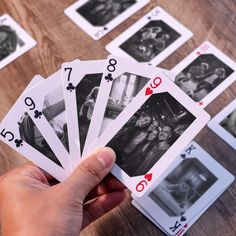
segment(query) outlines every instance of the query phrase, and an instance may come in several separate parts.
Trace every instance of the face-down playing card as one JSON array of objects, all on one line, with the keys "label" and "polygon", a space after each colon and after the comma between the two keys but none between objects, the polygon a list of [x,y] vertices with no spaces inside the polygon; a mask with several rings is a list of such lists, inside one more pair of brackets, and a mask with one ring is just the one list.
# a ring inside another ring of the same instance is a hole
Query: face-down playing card
[{"label": "face-down playing card", "polygon": [[[60,181],[64,181],[69,174],[62,166],[60,162],[55,155],[42,135],[30,117],[25,111],[22,106],[19,98],[0,124],[0,139],[21,154],[54,177],[55,178]],[[27,87],[25,91],[31,88],[39,83],[43,82],[43,77],[36,76],[30,83]]]},{"label": "face-down playing card", "polygon": [[13,61],[36,45],[36,41],[21,28],[8,14],[5,14],[0,17],[0,69],[1,69],[5,66]]},{"label": "face-down playing card", "polygon": [[98,40],[104,36],[117,26],[150,2],[150,0],[105,0],[107,1],[99,0],[80,0],[75,3],[69,7],[65,10],[65,14],[76,24],[80,27],[95,40]]},{"label": "face-down playing card", "polygon": [[236,125],[235,127],[236,121],[236,99],[235,99],[229,104],[212,119],[208,124],[209,128],[211,129],[225,141],[233,148],[236,150]]},{"label": "face-down playing card", "polygon": [[210,118],[208,114],[200,108],[170,80],[161,72],[156,74],[150,81],[128,105],[126,108],[91,147],[91,149],[103,146],[107,146],[113,148],[117,155],[117,160],[115,165],[111,172],[133,192],[136,196],[142,196],[172,162],[178,154],[194,137],[204,126],[208,122]]},{"label": "face-down playing card", "polygon": [[189,30],[170,15],[160,7],[157,7],[153,9],[131,27],[125,31],[114,40],[105,47],[111,54],[126,58],[130,58],[139,62],[147,63],[153,65],[157,65],[171,54],[181,46],[189,39],[194,35]]},{"label": "face-down playing card", "polygon": [[61,72],[60,70],[55,73],[47,78],[44,82],[39,84],[22,95],[21,100],[23,106],[25,110],[30,116],[33,121],[40,131],[52,150],[60,161],[62,165],[66,170],[71,172],[71,162],[69,154],[69,149],[67,129],[67,123],[65,115],[65,105],[63,92],[62,88],[61,77]]},{"label": "face-down playing card", "polygon": [[207,41],[203,43],[181,62],[177,65],[171,70],[175,75],[174,80],[175,84],[179,87],[201,107],[205,107],[217,97],[221,93],[233,82],[236,80],[236,63],[234,62],[228,57],[218,49],[209,42]]},{"label": "face-down playing card", "polygon": [[[87,154],[91,145],[109,126],[119,115],[134,98],[153,76],[157,70],[162,70],[162,69],[143,64],[138,63],[129,59],[119,58],[120,57],[109,55],[104,65],[103,76],[102,76],[100,88],[98,93],[96,102],[87,137],[83,154]],[[169,71],[163,70],[167,73]]]},{"label": "face-down playing card", "polygon": [[73,168],[77,166],[80,160],[79,155],[80,157],[83,152],[85,141],[96,101],[97,96],[102,78],[103,68],[105,64],[105,60],[96,60],[92,61],[80,61],[68,63],[63,64],[61,69],[62,73],[62,79],[63,89],[65,100],[66,113],[68,124],[68,136],[69,140],[70,154],[72,161],[72,166]]},{"label": "face-down playing card", "polygon": [[195,142],[191,142],[168,168],[158,180],[149,192],[149,194],[141,198],[137,198],[134,194],[133,196],[135,200],[157,223],[168,235],[182,235],[189,229],[191,222],[196,221],[205,210],[220,196],[233,181],[234,177],[218,163],[204,150]]}]

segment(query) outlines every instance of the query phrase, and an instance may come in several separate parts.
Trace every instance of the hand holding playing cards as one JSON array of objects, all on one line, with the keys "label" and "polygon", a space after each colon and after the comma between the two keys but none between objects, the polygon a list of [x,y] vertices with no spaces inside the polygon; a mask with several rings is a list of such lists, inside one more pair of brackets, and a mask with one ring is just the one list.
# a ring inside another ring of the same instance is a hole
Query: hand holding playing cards
[{"label": "hand holding playing cards", "polygon": [[[103,148],[94,152],[84,161],[79,166],[69,178],[65,182],[50,186],[50,183],[54,180],[42,170],[33,165],[28,165],[14,170],[3,176],[0,180],[0,206],[2,229],[2,235],[79,235],[80,230],[122,202],[125,196],[124,186],[114,178],[109,176],[105,177],[110,171],[115,162],[115,154],[110,148]],[[97,198],[92,202],[89,200]],[[85,204],[88,200],[90,202]]]}]

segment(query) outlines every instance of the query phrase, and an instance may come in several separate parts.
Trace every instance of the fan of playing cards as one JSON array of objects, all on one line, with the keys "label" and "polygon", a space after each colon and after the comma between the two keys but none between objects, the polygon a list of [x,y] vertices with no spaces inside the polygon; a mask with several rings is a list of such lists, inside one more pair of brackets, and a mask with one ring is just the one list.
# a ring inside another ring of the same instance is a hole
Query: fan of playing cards
[{"label": "fan of playing cards", "polygon": [[233,176],[222,167],[195,142],[190,143],[199,131],[206,125],[210,118],[208,114],[191,98],[174,83],[175,75],[170,71],[111,55],[105,60],[82,61],[78,60],[62,64],[61,69],[44,80],[41,76],[36,75],[2,122],[0,126],[0,138],[9,145],[52,175],[60,181],[64,181],[89,152],[95,148],[105,146],[113,148],[117,155],[117,161],[111,172],[133,192],[133,205],[165,232],[169,235],[182,235],[234,180]]}]

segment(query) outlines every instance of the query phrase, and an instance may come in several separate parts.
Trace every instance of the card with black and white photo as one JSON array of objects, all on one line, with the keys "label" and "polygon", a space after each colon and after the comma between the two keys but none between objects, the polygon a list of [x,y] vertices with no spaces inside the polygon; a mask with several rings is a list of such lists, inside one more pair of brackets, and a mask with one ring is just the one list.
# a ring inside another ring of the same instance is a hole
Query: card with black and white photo
[{"label": "card with black and white photo", "polygon": [[210,119],[209,115],[199,107],[184,93],[162,72],[155,75],[148,83],[128,105],[112,123],[102,134],[97,141],[89,148],[93,149],[99,147],[106,146],[110,147],[116,152],[117,158],[116,163],[111,172],[133,192],[136,196],[142,196],[166,169],[176,157],[179,152],[184,148],[205,125]]},{"label": "card with black and white photo", "polygon": [[236,99],[235,99],[213,118],[208,124],[209,128],[211,129],[226,142],[233,148],[236,150],[236,103]]},{"label": "card with black and white photo", "polygon": [[65,113],[65,104],[61,80],[61,72],[60,70],[50,76],[42,83],[30,89],[23,94],[20,99],[24,109],[28,113],[35,124],[41,133],[52,150],[60,161],[62,165],[67,171],[71,171],[71,162],[69,154],[68,134],[67,129],[67,123]]},{"label": "card with black and white photo", "polygon": [[35,40],[10,16],[7,14],[5,14],[0,17],[0,69],[1,69],[32,48],[37,44]]},{"label": "card with black and white photo", "polygon": [[208,41],[205,41],[196,49],[188,56],[171,70],[176,76],[174,80],[175,84],[179,87],[200,106],[204,108],[211,102],[221,93],[233,82],[236,80],[236,63],[234,62],[228,57]]},{"label": "card with black and white photo", "polygon": [[94,108],[94,114],[92,118],[87,137],[84,150],[84,154],[87,154],[90,146],[101,134],[117,117],[148,82],[158,70],[162,70],[161,69],[147,65],[141,64],[138,63],[129,59],[120,58],[115,56],[109,55],[104,65],[103,78],[102,76],[101,84],[97,98],[97,102]]},{"label": "card with black and white photo", "polygon": [[97,96],[102,78],[104,65],[105,65],[105,60],[94,60],[92,61],[79,61],[68,63],[64,63],[61,68],[62,74],[62,79],[63,89],[65,100],[66,113],[68,124],[68,133],[70,150],[70,154],[72,162],[72,167],[75,168],[78,164],[81,159],[80,158],[83,152],[85,142],[94,108],[96,102]]},{"label": "card with black and white photo", "polygon": [[134,14],[150,2],[150,0],[106,0],[108,1],[100,0],[80,0],[75,3],[69,7],[64,11],[67,16],[76,24],[81,28],[95,40],[98,40],[104,36],[128,18]]},{"label": "card with black and white photo", "polygon": [[181,46],[189,39],[193,36],[192,32],[190,31],[160,7],[156,7],[133,25],[105,47],[111,54],[116,55],[122,57],[131,58],[139,62],[147,63],[156,66]]},{"label": "card with black and white photo", "polygon": [[[67,178],[69,174],[62,166],[59,160],[54,153],[50,148],[48,144],[28,114],[23,108],[19,98],[5,117],[0,124],[0,139],[8,145],[31,161],[44,170],[59,181],[63,181]],[[30,83],[25,90],[26,91],[39,83],[43,82],[43,77],[36,76]]]},{"label": "card with black and white photo", "polygon": [[185,232],[188,228],[186,225],[197,216],[200,217],[199,213],[211,205],[227,188],[234,181],[234,176],[232,175],[217,162],[203,149],[196,142],[191,142],[181,153],[157,181],[153,187],[146,196],[139,198],[133,195],[134,198],[143,209],[151,215],[160,226],[170,235],[175,235],[185,229],[181,234]]}]

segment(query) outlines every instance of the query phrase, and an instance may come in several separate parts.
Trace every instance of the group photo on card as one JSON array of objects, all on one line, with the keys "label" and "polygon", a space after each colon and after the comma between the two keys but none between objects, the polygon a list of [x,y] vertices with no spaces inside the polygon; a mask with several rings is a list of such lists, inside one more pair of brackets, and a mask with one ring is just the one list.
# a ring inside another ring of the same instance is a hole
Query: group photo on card
[{"label": "group photo on card", "polygon": [[152,95],[112,139],[107,145],[115,150],[117,157],[116,163],[121,168],[130,176],[144,175],[149,171],[162,156],[184,132],[195,119],[195,117],[173,97],[168,92]]}]

